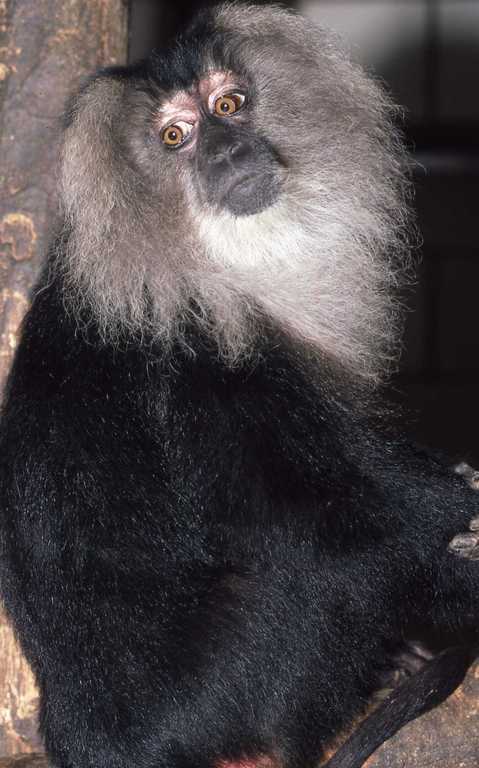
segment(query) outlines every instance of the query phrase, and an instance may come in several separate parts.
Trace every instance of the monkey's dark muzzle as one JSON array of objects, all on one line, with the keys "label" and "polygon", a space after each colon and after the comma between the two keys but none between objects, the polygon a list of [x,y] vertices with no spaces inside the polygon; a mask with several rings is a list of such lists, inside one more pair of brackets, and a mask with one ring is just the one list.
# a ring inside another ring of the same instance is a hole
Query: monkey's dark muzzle
[{"label": "monkey's dark muzzle", "polygon": [[237,216],[247,216],[261,212],[273,204],[279,196],[281,189],[282,168],[272,147],[264,138],[242,128],[211,122],[204,127],[200,141],[197,164],[200,186],[208,203],[213,206],[230,212]]},{"label": "monkey's dark muzzle", "polygon": [[236,179],[225,193],[222,202],[222,207],[228,210],[235,215],[240,216],[252,215],[260,212],[266,209],[276,201],[280,193],[280,181],[272,174],[252,174]]}]

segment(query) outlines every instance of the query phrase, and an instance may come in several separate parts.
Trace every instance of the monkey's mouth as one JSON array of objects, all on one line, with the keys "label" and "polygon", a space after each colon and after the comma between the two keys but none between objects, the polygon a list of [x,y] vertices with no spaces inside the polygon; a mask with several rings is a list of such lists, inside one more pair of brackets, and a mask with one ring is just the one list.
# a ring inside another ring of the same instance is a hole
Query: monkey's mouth
[{"label": "monkey's mouth", "polygon": [[280,195],[281,183],[278,177],[272,173],[249,173],[234,180],[229,186],[220,199],[220,206],[236,216],[247,216],[260,213],[275,203]]}]

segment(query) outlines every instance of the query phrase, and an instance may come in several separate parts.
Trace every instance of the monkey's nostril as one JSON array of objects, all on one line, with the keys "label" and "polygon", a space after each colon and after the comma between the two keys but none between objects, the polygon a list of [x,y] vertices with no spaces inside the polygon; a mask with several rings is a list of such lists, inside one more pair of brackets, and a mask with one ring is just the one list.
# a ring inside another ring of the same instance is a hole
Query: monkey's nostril
[{"label": "monkey's nostril", "polygon": [[249,143],[244,141],[238,141],[231,145],[230,150],[230,156],[237,160],[248,155],[250,153],[251,147]]},{"label": "monkey's nostril", "polygon": [[244,144],[244,142],[236,141],[238,142],[233,143],[230,148],[230,154],[233,155],[240,153],[243,148]]},{"label": "monkey's nostril", "polygon": [[210,159],[211,164],[216,165],[226,162],[231,158],[239,159],[248,154],[249,146],[245,141],[237,141],[228,145],[218,149],[214,152],[212,152]]},{"label": "monkey's nostril", "polygon": [[210,161],[212,165],[218,165],[225,162],[225,161],[227,157],[227,153],[223,151],[212,154]]}]

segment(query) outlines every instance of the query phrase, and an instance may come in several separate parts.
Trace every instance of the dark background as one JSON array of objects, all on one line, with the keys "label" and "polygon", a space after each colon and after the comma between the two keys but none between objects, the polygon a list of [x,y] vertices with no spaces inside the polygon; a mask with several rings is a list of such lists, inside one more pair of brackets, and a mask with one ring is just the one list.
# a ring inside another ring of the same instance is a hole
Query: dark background
[{"label": "dark background", "polygon": [[[417,286],[410,294],[404,352],[398,372],[391,384],[391,396],[407,405],[410,416],[408,427],[415,436],[428,445],[446,450],[454,458],[465,458],[479,467],[479,307],[477,294],[479,283],[479,238],[476,233],[479,203],[479,0],[300,0],[288,3],[321,24],[337,29],[351,45],[353,56],[378,77],[382,79],[405,110],[405,131],[415,162],[416,207],[423,240]],[[167,42],[199,7],[214,3],[179,0],[131,0],[130,60],[143,56],[151,47]]]}]

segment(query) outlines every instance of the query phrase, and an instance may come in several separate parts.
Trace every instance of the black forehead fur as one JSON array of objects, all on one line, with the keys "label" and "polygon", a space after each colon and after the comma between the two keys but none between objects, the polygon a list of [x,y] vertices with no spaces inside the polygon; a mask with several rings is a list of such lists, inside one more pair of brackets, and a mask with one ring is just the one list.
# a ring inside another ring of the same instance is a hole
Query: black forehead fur
[{"label": "black forehead fur", "polygon": [[234,55],[234,41],[231,34],[216,27],[213,10],[204,8],[185,31],[181,32],[169,47],[154,49],[147,58],[131,65],[102,68],[85,80],[78,92],[72,98],[65,109],[63,123],[66,129],[74,119],[78,102],[82,95],[94,81],[102,77],[116,78],[131,83],[137,82],[145,90],[151,91],[153,96],[158,89],[164,94],[180,90],[186,90],[205,73],[205,61],[219,70],[231,70],[246,78],[246,74]]},{"label": "black forehead fur", "polygon": [[245,79],[249,79],[243,65],[235,54],[236,40],[231,32],[218,28],[213,9],[203,9],[196,17],[187,29],[179,34],[171,46],[163,49],[155,49],[139,66],[146,81],[166,93],[181,90],[187,90],[211,68],[219,70],[231,70]]},{"label": "black forehead fur", "polygon": [[165,91],[174,91],[187,88],[204,74],[206,61],[219,69],[235,69],[235,65],[231,42],[231,35],[222,30],[218,30],[215,21],[213,12],[207,9],[202,11],[184,32],[180,33],[172,45],[164,49],[155,49],[145,61],[148,76]]}]

